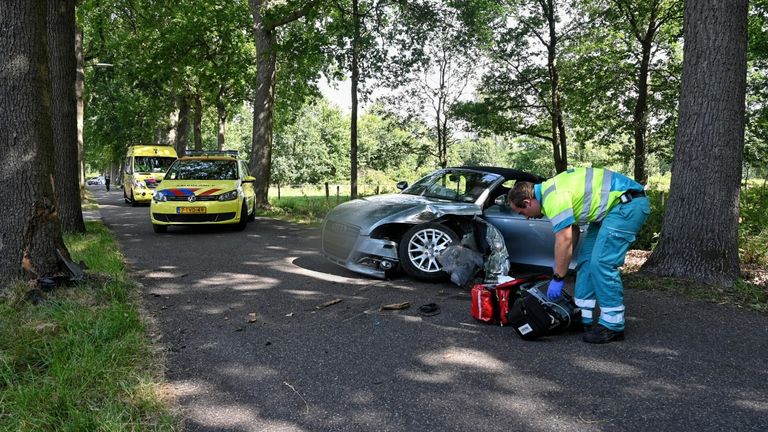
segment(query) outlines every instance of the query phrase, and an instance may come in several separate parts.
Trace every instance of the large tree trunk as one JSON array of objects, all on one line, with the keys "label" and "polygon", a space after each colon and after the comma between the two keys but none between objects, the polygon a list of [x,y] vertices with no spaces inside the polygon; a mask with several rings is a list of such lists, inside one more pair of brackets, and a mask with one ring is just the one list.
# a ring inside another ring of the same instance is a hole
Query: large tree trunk
[{"label": "large tree trunk", "polygon": [[352,0],[352,16],[354,33],[352,43],[351,82],[351,110],[350,133],[350,173],[351,177],[350,184],[350,199],[356,199],[358,195],[358,177],[358,127],[357,123],[358,117],[358,95],[359,75],[358,52],[360,33],[360,18],[358,10],[358,0]]},{"label": "large tree trunk", "polygon": [[82,197],[85,185],[85,161],[83,136],[84,124],[84,103],[83,99],[84,93],[84,67],[83,44],[83,33],[79,25],[76,29],[75,50],[77,66],[75,89],[77,116],[77,143],[78,151],[79,185]]},{"label": "large tree trunk", "polygon": [[722,1],[718,0],[691,0],[686,3],[684,22],[684,53],[679,122],[668,205],[665,215],[659,244],[642,269],[651,273],[724,286],[732,286],[739,275],[738,237],[739,195],[744,140],[747,24],[747,0]]},{"label": "large tree trunk", "polygon": [[642,55],[638,79],[638,94],[633,115],[634,139],[635,143],[634,156],[634,179],[644,185],[647,181],[646,162],[646,140],[648,101],[648,80],[650,57],[652,45],[650,41],[654,37],[651,34],[649,39],[644,40],[642,44]]},{"label": "large tree trunk", "polygon": [[194,114],[194,122],[193,126],[194,140],[194,149],[198,151],[202,150],[202,132],[201,128],[202,120],[202,103],[200,95],[195,95],[194,98],[195,109]]},{"label": "large tree trunk", "polygon": [[177,130],[175,136],[176,139],[175,146],[178,157],[182,157],[185,156],[189,140],[189,120],[190,108],[188,100],[186,96],[179,96],[178,101],[179,111],[179,115],[177,123]]},{"label": "large tree trunk", "polygon": [[271,174],[271,166],[274,94],[276,82],[276,38],[273,28],[267,27],[262,15],[262,9],[266,2],[261,0],[249,0],[254,22],[253,31],[257,54],[257,84],[254,96],[253,108],[254,112],[251,156],[250,167],[251,174],[257,179],[254,184],[256,205],[261,208],[269,207],[268,196]]},{"label": "large tree trunk", "polygon": [[545,16],[547,20],[549,32],[549,44],[547,45],[548,55],[548,64],[549,78],[551,86],[551,124],[552,136],[553,156],[555,168],[558,173],[565,171],[568,165],[567,150],[567,139],[563,116],[562,102],[560,92],[559,73],[557,65],[557,48],[558,38],[556,30],[556,26],[557,18],[555,8],[555,0],[548,0],[541,2]]},{"label": "large tree trunk", "polygon": [[226,109],[222,103],[217,104],[217,105],[217,125],[218,123],[217,132],[217,142],[218,150],[223,150],[224,145],[225,141],[226,125],[226,120],[227,116]]},{"label": "large tree trunk", "polygon": [[[62,239],[53,187],[53,146],[51,126],[49,71],[48,67],[46,18],[47,10],[45,2],[31,2],[27,0],[7,0],[0,9],[0,27],[4,30],[0,41],[0,77],[0,196],[4,205],[0,222],[0,286],[7,285],[11,280],[23,277],[36,277],[55,274],[58,270],[57,249],[68,255]],[[75,44],[72,37],[70,45]]]},{"label": "large tree trunk", "polygon": [[51,88],[51,120],[54,152],[55,194],[61,227],[64,232],[85,232],[80,198],[78,152],[76,82],[77,64],[75,51],[76,41],[75,0],[48,0],[48,26],[49,68]]}]

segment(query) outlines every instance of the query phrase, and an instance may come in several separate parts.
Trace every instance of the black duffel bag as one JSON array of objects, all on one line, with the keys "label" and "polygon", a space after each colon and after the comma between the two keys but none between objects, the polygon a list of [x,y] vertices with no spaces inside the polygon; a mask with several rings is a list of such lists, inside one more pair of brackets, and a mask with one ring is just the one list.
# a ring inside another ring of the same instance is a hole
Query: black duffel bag
[{"label": "black duffel bag", "polygon": [[507,315],[509,326],[513,327],[518,335],[525,340],[531,340],[560,331],[580,322],[580,310],[576,308],[572,296],[563,290],[561,298],[553,302],[549,301],[541,289],[548,285],[549,281],[524,284],[521,288],[519,297],[510,308]]}]

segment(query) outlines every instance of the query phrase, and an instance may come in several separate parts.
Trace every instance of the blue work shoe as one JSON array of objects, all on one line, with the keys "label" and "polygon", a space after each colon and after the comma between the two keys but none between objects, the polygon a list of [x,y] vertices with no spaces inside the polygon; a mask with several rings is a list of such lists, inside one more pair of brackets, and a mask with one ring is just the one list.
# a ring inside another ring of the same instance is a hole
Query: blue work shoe
[{"label": "blue work shoe", "polygon": [[583,341],[587,343],[599,344],[603,344],[615,341],[620,341],[624,340],[624,332],[611,330],[600,324],[598,324],[589,331],[584,334]]}]

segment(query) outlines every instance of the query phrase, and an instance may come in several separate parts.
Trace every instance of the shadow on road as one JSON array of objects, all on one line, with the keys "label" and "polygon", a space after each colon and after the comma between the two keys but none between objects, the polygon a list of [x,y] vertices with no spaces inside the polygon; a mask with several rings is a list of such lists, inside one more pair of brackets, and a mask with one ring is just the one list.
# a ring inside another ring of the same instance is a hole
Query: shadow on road
[{"label": "shadow on road", "polygon": [[[534,342],[523,342],[508,328],[478,324],[469,315],[470,298],[464,290],[449,284],[425,284],[405,278],[383,281],[362,277],[327,262],[318,252],[319,230],[261,217],[240,233],[217,227],[173,229],[163,236],[152,233],[147,208],[123,205],[119,192],[98,194],[105,223],[114,230],[134,276],[141,282],[144,300],[162,335],[160,341],[167,350],[167,377],[184,412],[188,431],[482,431],[600,431],[633,430],[675,431],[768,430],[768,375],[764,363],[768,345],[768,321],[764,316],[716,305],[681,300],[663,294],[628,291],[626,297],[628,326],[626,342],[597,346],[581,343],[580,334],[572,332]],[[430,318],[418,315],[418,305],[437,302],[442,312]],[[380,310],[383,304],[410,302],[409,310]]]}]

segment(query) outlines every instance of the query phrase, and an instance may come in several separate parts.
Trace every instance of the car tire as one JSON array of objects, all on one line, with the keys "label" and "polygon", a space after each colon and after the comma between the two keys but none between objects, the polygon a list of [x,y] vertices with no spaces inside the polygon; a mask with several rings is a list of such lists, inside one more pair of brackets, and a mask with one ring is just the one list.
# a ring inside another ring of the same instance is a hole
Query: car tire
[{"label": "car tire", "polygon": [[131,206],[133,207],[137,207],[138,205],[138,203],[136,201],[135,196],[132,189],[131,194]]},{"label": "car tire", "polygon": [[401,237],[398,247],[398,253],[400,265],[405,273],[415,278],[423,280],[438,280],[447,276],[436,258],[438,254],[452,243],[458,242],[459,238],[455,232],[446,226],[436,223],[425,223],[411,228]]},{"label": "car tire", "polygon": [[127,196],[124,188],[123,191],[124,201],[126,204],[131,202],[131,201]]},{"label": "car tire", "polygon": [[256,207],[254,202],[254,205],[253,212],[249,214],[247,220],[248,222],[252,222],[255,220],[256,214]]},{"label": "car tire", "polygon": [[166,225],[153,224],[153,231],[156,233],[166,233],[167,231],[168,226]]},{"label": "car tire", "polygon": [[246,227],[248,219],[248,211],[246,203],[244,199],[243,201],[240,214],[240,218],[238,222],[234,225],[233,229],[236,231],[243,231]]}]

